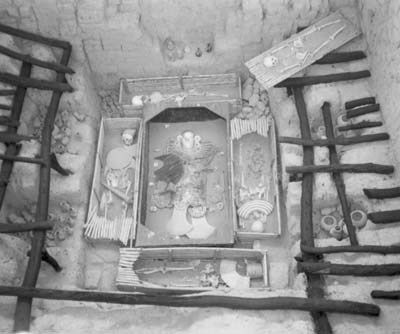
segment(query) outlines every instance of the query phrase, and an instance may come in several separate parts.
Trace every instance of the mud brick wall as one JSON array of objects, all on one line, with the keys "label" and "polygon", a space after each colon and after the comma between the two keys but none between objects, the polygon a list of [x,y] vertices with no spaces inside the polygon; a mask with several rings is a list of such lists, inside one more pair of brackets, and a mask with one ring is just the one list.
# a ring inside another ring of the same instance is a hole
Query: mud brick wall
[{"label": "mud brick wall", "polygon": [[[93,73],[95,82],[100,86],[115,87],[120,77],[137,77],[178,74],[219,73],[230,71],[244,71],[244,62],[296,31],[298,26],[305,26],[325,16],[331,11],[344,6],[354,6],[357,1],[322,0],[202,0],[45,0],[1,0],[0,5],[0,21],[6,24],[70,40],[73,44],[74,58],[88,63]],[[172,62],[164,58],[162,51],[162,44],[167,37],[190,47],[190,51],[183,60]],[[212,43],[213,49],[211,53],[205,53],[206,43]],[[194,56],[198,47],[204,52],[201,57]]]}]

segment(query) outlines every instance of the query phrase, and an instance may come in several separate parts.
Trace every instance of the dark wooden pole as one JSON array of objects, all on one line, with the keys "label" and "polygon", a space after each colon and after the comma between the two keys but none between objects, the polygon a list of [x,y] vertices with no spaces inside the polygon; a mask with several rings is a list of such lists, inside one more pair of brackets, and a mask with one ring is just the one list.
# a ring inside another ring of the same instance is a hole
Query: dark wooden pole
[{"label": "dark wooden pole", "polygon": [[[47,220],[48,215],[50,187],[50,167],[51,141],[54,122],[62,93],[62,91],[54,91],[52,96],[45,119],[42,134],[41,152],[40,157],[49,163],[40,167],[38,197],[38,201],[35,218],[37,222]],[[24,287],[31,288],[35,286],[38,278],[45,238],[45,231],[34,231],[31,243],[31,255],[28,262],[22,286]],[[32,302],[32,297],[26,297],[22,296],[18,298],[14,318],[14,331],[29,331]],[[63,52],[60,63],[67,66],[71,53],[70,44]],[[65,73],[58,73],[56,76],[57,83],[65,83]]]},{"label": "dark wooden pole", "polygon": [[7,84],[17,86],[17,87],[34,88],[42,90],[47,90],[65,92],[72,92],[73,88],[67,83],[63,82],[54,82],[46,80],[36,79],[18,76],[8,73],[0,72],[0,82],[3,82]]},{"label": "dark wooden pole", "polygon": [[368,213],[368,219],[369,219],[375,224],[384,224],[395,223],[400,222],[400,210],[386,210],[388,211],[384,211]]},{"label": "dark wooden pole", "polygon": [[390,138],[389,134],[385,133],[376,133],[378,134],[363,135],[351,137],[340,137],[324,139],[308,139],[292,137],[285,137],[283,136],[279,137],[279,142],[283,143],[306,146],[323,146],[346,145],[350,145],[369,142],[388,140]]},{"label": "dark wooden pole", "polygon": [[[313,218],[313,188],[314,176],[311,174],[304,174],[302,182],[301,207],[300,227],[301,231],[301,242],[311,247],[314,247]],[[297,113],[299,118],[301,135],[303,139],[311,139],[311,133],[306,106],[304,99],[302,87],[294,87],[293,90]],[[310,299],[324,297],[324,281],[322,276],[318,275],[307,275],[307,294]],[[330,334],[333,332],[327,315],[325,312],[315,311],[311,313],[315,327],[316,333],[321,334]],[[303,147],[303,164],[314,164],[314,151],[313,147]],[[303,258],[308,261],[318,261],[316,256],[308,254],[303,254]]]},{"label": "dark wooden pole", "polygon": [[380,308],[376,305],[372,304],[342,300],[315,299],[296,297],[272,297],[260,298],[242,297],[222,295],[198,295],[178,296],[155,295],[126,293],[116,293],[93,291],[69,290],[42,289],[38,288],[20,287],[0,286],[0,295],[7,296],[17,296],[21,298],[36,298],[58,300],[63,300],[110,303],[134,305],[156,305],[172,307],[222,307],[232,309],[263,310],[296,310],[316,312],[329,312],[353,314],[369,316],[378,316],[380,312]]},{"label": "dark wooden pole", "polygon": [[374,298],[388,299],[392,300],[396,300],[400,299],[400,290],[387,291],[381,290],[373,290],[371,293],[371,297]]},{"label": "dark wooden pole", "polygon": [[374,105],[369,105],[364,107],[360,107],[353,109],[347,110],[346,115],[346,116],[348,119],[363,115],[368,114],[374,112],[376,112],[380,110],[380,105],[378,104],[372,104]]},{"label": "dark wooden pole", "polygon": [[362,164],[348,164],[326,165],[314,165],[294,166],[290,166],[286,167],[286,171],[290,174],[305,173],[331,173],[336,172],[359,173],[369,173],[386,174],[390,174],[394,172],[394,167],[390,165],[383,165],[371,163],[364,163]]},{"label": "dark wooden pole", "polygon": [[353,51],[351,52],[332,52],[327,54],[323,57],[315,62],[315,64],[330,64],[346,62],[358,60],[366,58],[365,52],[361,51]]},{"label": "dark wooden pole", "polygon": [[350,246],[337,246],[315,247],[310,247],[305,245],[301,245],[302,252],[310,254],[319,255],[337,253],[347,253],[345,252],[354,253],[374,253],[386,255],[387,254],[400,254],[400,246],[380,246],[372,245]]},{"label": "dark wooden pole", "polygon": [[[350,206],[349,206],[346,195],[346,190],[344,182],[340,173],[336,172],[333,172],[332,175],[337,191],[342,210],[344,221],[347,228],[351,245],[358,245],[355,228],[352,222]],[[329,140],[334,140],[335,137],[334,132],[331,114],[330,105],[328,102],[324,102],[322,108],[322,112],[326,131],[326,135]],[[331,164],[336,165],[340,163],[336,150],[336,146],[332,145],[329,148],[329,159]]]},{"label": "dark wooden pole", "polygon": [[362,121],[360,122],[338,127],[338,130],[341,131],[354,130],[367,128],[378,127],[383,125],[383,123],[379,121]]},{"label": "dark wooden pole", "polygon": [[71,44],[69,42],[43,36],[32,33],[19,29],[15,28],[2,24],[0,24],[0,32],[33,41],[50,46],[57,47],[65,49],[69,49],[71,48]]},{"label": "dark wooden pole", "polygon": [[400,187],[396,187],[392,188],[384,188],[380,189],[376,188],[364,188],[363,191],[366,196],[371,199],[374,198],[374,199],[378,199],[393,198],[400,197]]},{"label": "dark wooden pole", "polygon": [[275,85],[275,87],[294,87],[311,85],[329,83],[341,81],[344,81],[360,79],[370,77],[371,73],[367,70],[356,72],[348,72],[336,74],[324,75],[319,76],[299,77],[295,77],[289,78]]},{"label": "dark wooden pole", "polygon": [[16,224],[0,223],[0,233],[12,233],[25,232],[35,230],[47,230],[52,229],[53,225],[51,222],[47,221],[42,221],[44,222],[39,222],[20,224]]},{"label": "dark wooden pole", "polygon": [[25,55],[14,51],[3,46],[0,46],[0,53],[12,58],[44,68],[56,71],[57,72],[62,72],[66,73],[73,74],[74,72],[70,67],[59,64],[52,62],[43,61],[39,59],[33,57],[29,55]]},{"label": "dark wooden pole", "polygon": [[303,272],[309,274],[327,275],[354,276],[391,276],[400,274],[400,264],[367,265],[336,264],[328,262],[321,262],[317,263],[311,262],[298,262],[297,265],[298,272]]},{"label": "dark wooden pole", "polygon": [[[27,89],[24,87],[18,87],[14,95],[13,100],[11,113],[10,118],[10,122],[14,123],[19,122],[20,117],[22,112],[23,104]],[[3,203],[8,183],[8,181],[10,178],[13,166],[13,160],[4,160],[2,164],[0,172],[0,179],[6,182],[0,184],[0,209]],[[32,65],[28,63],[22,63],[20,74],[21,78],[25,78],[29,77],[31,73]],[[17,156],[18,150],[17,146],[14,142],[8,145],[4,154],[6,156]],[[17,134],[17,127],[13,127],[8,129],[7,134]]]},{"label": "dark wooden pole", "polygon": [[350,109],[361,106],[365,105],[374,104],[376,103],[375,97],[364,97],[366,98],[362,98],[349,101],[345,103],[345,109]]}]

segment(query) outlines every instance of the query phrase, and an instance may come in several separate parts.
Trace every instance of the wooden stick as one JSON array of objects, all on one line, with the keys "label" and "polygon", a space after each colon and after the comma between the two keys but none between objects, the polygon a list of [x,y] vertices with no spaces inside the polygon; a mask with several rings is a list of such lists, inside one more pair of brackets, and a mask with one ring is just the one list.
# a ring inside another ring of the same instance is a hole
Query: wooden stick
[{"label": "wooden stick", "polygon": [[374,104],[376,103],[375,97],[365,97],[363,98],[357,99],[349,101],[345,103],[345,109],[350,109],[361,106],[365,105]]},{"label": "wooden stick", "polygon": [[104,182],[101,182],[102,186],[103,186],[124,201],[130,203],[132,202],[132,199],[131,199],[126,195],[116,189],[113,188],[108,185]]},{"label": "wooden stick", "polygon": [[42,90],[50,90],[60,92],[72,92],[73,88],[67,83],[59,82],[56,81],[54,82],[46,80],[37,79],[29,78],[25,78],[4,72],[0,72],[0,82],[3,82],[7,84],[17,86],[17,87],[34,88]]},{"label": "wooden stick", "polygon": [[383,125],[383,123],[379,121],[362,121],[362,122],[350,124],[348,125],[338,127],[338,130],[341,131],[353,130],[360,129],[375,127],[378,127]]},{"label": "wooden stick", "polygon": [[57,47],[65,49],[71,49],[71,45],[69,42],[42,36],[23,30],[15,28],[2,24],[0,24],[0,32],[1,32],[18,37],[29,40],[55,47]]},{"label": "wooden stick", "polygon": [[289,78],[275,85],[275,87],[296,87],[301,86],[312,85],[342,81],[354,80],[359,79],[366,78],[372,76],[368,70],[353,72],[349,72],[334,74],[317,76],[301,77],[295,77]]},{"label": "wooden stick", "polygon": [[11,105],[1,104],[0,105],[0,109],[5,110],[11,110],[12,108],[12,106]]},{"label": "wooden stick", "polygon": [[394,167],[390,165],[383,165],[371,163],[364,163],[360,164],[348,164],[326,165],[320,165],[290,166],[286,167],[286,171],[290,174],[305,173],[330,173],[337,172],[360,173],[369,173],[386,174],[390,174],[394,172]]},{"label": "wooden stick", "polygon": [[373,290],[371,293],[371,297],[373,298],[388,299],[392,300],[396,300],[400,299],[400,290],[387,291],[381,290]]},{"label": "wooden stick", "polygon": [[[18,87],[15,93],[13,98],[11,114],[9,120],[13,123],[18,123],[22,112],[23,105],[26,92],[27,89],[24,87]],[[13,167],[14,164],[12,160],[4,160],[2,163],[0,174],[2,178],[6,182],[0,185],[0,209],[3,204],[8,182],[10,178]],[[31,73],[31,64],[26,63],[22,63],[20,74],[21,78],[29,77]],[[10,143],[12,144],[8,145],[4,154],[6,156],[16,156],[19,150],[15,143]],[[17,127],[13,127],[8,129],[7,134],[17,134]],[[40,219],[39,221],[47,220],[47,215],[44,219]]]},{"label": "wooden stick", "polygon": [[384,211],[368,213],[368,219],[369,219],[375,224],[384,224],[395,223],[400,222],[400,210],[386,210],[388,211]]},{"label": "wooden stick", "polygon": [[392,188],[380,188],[382,189],[374,188],[364,188],[363,191],[366,196],[371,199],[374,198],[374,199],[378,199],[393,198],[400,197],[400,187],[396,187]]},{"label": "wooden stick", "polygon": [[348,110],[347,109],[346,116],[348,119],[363,115],[370,113],[379,111],[380,109],[380,105],[378,104],[372,104],[374,105],[369,105],[364,107],[360,107]]},{"label": "wooden stick", "polygon": [[[63,91],[54,91],[52,96],[45,119],[42,134],[42,140],[40,156],[48,163],[40,166],[38,197],[35,219],[39,221],[47,220],[50,194],[50,164],[51,144],[53,127],[61,96]],[[24,279],[22,285],[24,287],[30,288],[35,286],[38,278],[41,261],[41,255],[45,239],[45,232],[41,231],[35,231],[33,235],[31,243],[31,254],[26,269]],[[26,297],[20,296],[17,301],[17,304],[14,316],[14,331],[29,331],[31,314],[32,301],[32,297]],[[69,42],[63,52],[60,63],[66,66],[70,58],[71,52],[71,48]],[[56,83],[65,83],[66,79],[64,73],[57,73],[56,78]]]},{"label": "wooden stick", "polygon": [[297,265],[298,272],[303,272],[308,274],[329,275],[352,276],[364,276],[368,277],[373,276],[391,276],[400,274],[400,264],[367,265],[338,264],[327,262],[298,262]]},{"label": "wooden stick", "polygon": [[47,163],[46,162],[44,159],[38,158],[25,157],[8,155],[6,154],[0,154],[0,160],[6,160],[11,161],[28,163],[39,164],[43,165]]},{"label": "wooden stick", "polygon": [[12,58],[44,68],[56,71],[57,72],[61,72],[66,73],[73,74],[74,72],[70,67],[59,64],[52,62],[43,61],[39,59],[33,57],[29,55],[25,55],[14,51],[3,46],[0,46],[0,53]]},{"label": "wooden stick", "polygon": [[64,300],[111,303],[134,305],[157,305],[173,307],[222,307],[232,309],[265,310],[296,310],[318,312],[330,312],[362,315],[369,316],[378,316],[380,312],[379,306],[372,304],[342,300],[329,300],[317,298],[313,299],[297,297],[273,297],[259,298],[241,297],[221,295],[214,296],[210,295],[170,296],[165,296],[157,294],[143,294],[119,293],[92,291],[68,290],[42,289],[37,288],[21,287],[0,286],[0,295],[7,296],[16,296],[30,299],[35,298],[58,300]]},{"label": "wooden stick", "polygon": [[[344,221],[347,228],[351,245],[358,245],[355,228],[352,222],[350,206],[347,200],[346,195],[346,190],[344,182],[341,174],[337,172],[333,172],[332,175],[337,191],[342,210]],[[330,105],[328,102],[324,102],[322,109],[323,117],[326,131],[326,135],[329,141],[335,139],[333,126],[331,114]],[[329,148],[329,158],[331,164],[336,165],[340,163],[336,150],[336,146],[332,145]],[[366,135],[361,137],[367,137]]]},{"label": "wooden stick", "polygon": [[23,135],[11,133],[4,132],[0,132],[0,142],[7,143],[17,143],[21,141],[27,141],[34,140],[38,140],[38,138],[36,137]]},{"label": "wooden stick", "polygon": [[291,137],[279,137],[279,141],[282,143],[286,143],[290,144],[306,146],[322,146],[345,145],[349,145],[368,142],[388,140],[390,137],[388,133],[376,133],[378,134],[363,135],[345,138],[346,137],[340,137],[324,139],[306,139]]},{"label": "wooden stick", "polygon": [[35,230],[48,230],[53,228],[53,224],[51,222],[47,221],[41,221],[43,222],[39,222],[20,224],[16,224],[0,223],[0,233],[12,233],[25,232]]},{"label": "wooden stick", "polygon": [[[301,243],[309,246],[314,247],[313,216],[313,188],[314,178],[313,174],[305,174],[302,181],[301,210],[300,224],[301,236]],[[303,139],[311,139],[311,133],[308,118],[306,106],[304,99],[302,87],[295,87],[293,90],[297,113],[299,118],[301,134]],[[324,294],[322,275],[307,275],[307,295],[310,299],[317,298],[323,298]],[[317,334],[332,334],[332,329],[327,314],[323,312],[311,312],[311,313]],[[303,163],[307,165],[314,163],[314,147],[303,147]],[[308,261],[319,261],[315,255],[303,254],[304,259]]]},{"label": "wooden stick", "polygon": [[330,64],[346,62],[358,60],[366,58],[365,52],[361,51],[354,51],[352,52],[332,52],[327,54],[323,57],[315,62],[315,64]]},{"label": "wooden stick", "polygon": [[385,254],[383,255],[390,254],[400,254],[400,246],[380,246],[372,245],[350,246],[338,246],[316,247],[312,247],[304,245],[301,245],[302,252],[309,254],[321,255],[322,254],[345,253],[347,252],[352,253],[370,253]]},{"label": "wooden stick", "polygon": [[0,89],[0,96],[7,96],[14,95],[16,91],[17,90],[11,89]]}]

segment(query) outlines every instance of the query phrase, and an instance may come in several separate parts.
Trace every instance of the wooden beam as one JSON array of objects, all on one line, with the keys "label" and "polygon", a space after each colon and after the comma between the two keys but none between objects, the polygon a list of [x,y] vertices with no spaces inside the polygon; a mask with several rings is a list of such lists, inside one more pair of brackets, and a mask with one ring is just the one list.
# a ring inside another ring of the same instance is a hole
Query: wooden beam
[{"label": "wooden beam", "polygon": [[[19,121],[22,111],[24,100],[26,93],[26,88],[21,86],[17,88],[13,98],[11,114],[9,119],[11,123],[19,123]],[[2,162],[0,173],[0,178],[2,181],[0,185],[0,209],[3,203],[8,183],[8,181],[10,178],[13,166],[13,160],[6,160]],[[31,73],[32,65],[28,63],[23,62],[19,73],[21,78],[28,78]],[[17,156],[19,149],[15,143],[10,143],[12,144],[8,145],[4,154],[6,156]],[[13,127],[8,129],[8,134],[17,134],[17,127]]]},{"label": "wooden beam", "polygon": [[38,140],[38,138],[36,137],[23,135],[12,133],[4,132],[0,132],[0,142],[7,143],[17,143],[21,141],[27,141],[34,140]]},{"label": "wooden beam", "polygon": [[[355,228],[352,222],[350,205],[347,200],[346,194],[346,190],[344,182],[341,174],[337,172],[333,172],[332,175],[337,191],[342,210],[344,221],[347,228],[351,245],[358,245],[357,237],[356,235]],[[326,131],[326,135],[329,140],[334,140],[335,137],[334,132],[332,120],[330,107],[330,103],[324,102],[322,106],[322,112]],[[336,150],[336,146],[332,145],[329,148],[329,159],[331,164],[336,165],[340,163]]]},{"label": "wooden beam", "polygon": [[[49,163],[40,167],[39,180],[38,199],[35,220],[40,221],[47,220],[48,215],[50,191],[50,164],[52,132],[56,115],[62,94],[62,91],[54,91],[52,96],[45,119],[41,137],[42,139],[40,156]],[[44,231],[34,231],[31,243],[31,254],[26,269],[22,286],[28,288],[33,288],[36,284],[38,278],[42,257],[42,252],[44,245],[46,235]],[[14,316],[14,331],[29,331],[32,305],[32,297],[22,296],[17,299],[17,304]],[[63,50],[60,64],[67,66],[71,55],[71,45]],[[66,82],[65,73],[57,73],[56,78],[56,82],[61,84]]]},{"label": "wooden beam", "polygon": [[312,247],[305,245],[301,245],[301,249],[303,253],[318,255],[338,253],[374,253],[386,255],[387,254],[400,254],[400,246],[381,246],[371,245],[349,246],[336,246],[316,247]]},{"label": "wooden beam", "polygon": [[323,57],[315,62],[314,64],[330,64],[346,62],[358,60],[366,58],[366,54],[362,51],[354,51],[350,52],[332,52],[327,54]]},{"label": "wooden beam", "polygon": [[51,222],[47,221],[42,221],[44,222],[39,222],[20,224],[14,224],[0,223],[0,233],[12,233],[25,232],[35,230],[47,230],[52,229],[53,225]]},{"label": "wooden beam", "polygon": [[295,77],[289,78],[275,85],[275,87],[294,87],[312,85],[344,81],[360,79],[372,76],[368,70],[363,71],[353,72],[349,72],[334,74],[317,76],[299,77]]},{"label": "wooden beam", "polygon": [[329,275],[350,276],[363,276],[367,277],[374,276],[387,276],[400,275],[400,264],[367,265],[338,264],[327,262],[298,262],[297,265],[298,272],[303,272],[307,274]]},{"label": "wooden beam", "polygon": [[307,139],[291,137],[287,137],[281,136],[279,139],[280,143],[284,143],[297,145],[308,146],[323,146],[346,145],[350,145],[369,142],[388,140],[390,138],[389,134],[385,133],[376,133],[378,134],[362,135],[351,137],[340,137],[324,139]]},{"label": "wooden beam", "polygon": [[341,131],[354,130],[368,128],[374,127],[378,127],[383,125],[383,123],[379,121],[362,121],[360,122],[338,127],[338,130]]},{"label": "wooden beam", "polygon": [[172,307],[222,307],[232,309],[259,310],[294,310],[318,312],[329,312],[370,316],[378,316],[380,312],[379,306],[372,304],[342,300],[313,299],[298,297],[243,297],[223,295],[205,295],[171,296],[151,294],[118,293],[81,290],[63,290],[20,287],[0,286],[0,295],[7,296],[16,296],[29,299],[36,298],[56,300],[64,300],[135,305],[156,305]]},{"label": "wooden beam", "polygon": [[39,35],[23,30],[15,28],[2,24],[0,24],[0,32],[1,32],[18,37],[36,42],[50,46],[55,47],[57,47],[65,49],[71,48],[71,44],[68,42],[57,39],[46,37]]},{"label": "wooden beam", "polygon": [[365,97],[363,98],[357,99],[349,101],[345,103],[345,109],[350,109],[361,106],[365,105],[374,104],[376,103],[375,97]]},{"label": "wooden beam", "polygon": [[12,58],[44,68],[56,71],[57,72],[61,72],[66,73],[73,74],[74,72],[70,67],[55,63],[56,62],[41,61],[43,60],[38,59],[26,54],[22,54],[0,45],[0,54],[2,54]]},{"label": "wooden beam", "polygon": [[373,290],[371,293],[371,297],[373,298],[388,299],[392,300],[396,300],[400,299],[400,290],[385,291],[383,290]]},{"label": "wooden beam", "polygon": [[[314,247],[313,216],[313,188],[314,178],[313,174],[305,174],[302,181],[301,208],[300,225],[301,235],[301,243]],[[302,87],[295,87],[293,90],[297,113],[299,118],[301,135],[303,139],[311,139],[311,133],[306,106],[304,99]],[[324,297],[324,282],[322,276],[318,275],[306,275],[307,281],[307,296],[311,299]],[[327,314],[323,311],[310,312],[315,326],[315,330],[317,334],[329,334],[333,333]],[[303,164],[314,164],[314,147],[303,147]],[[315,255],[303,254],[304,259],[308,261],[319,261]]]},{"label": "wooden beam", "polygon": [[45,165],[47,163],[46,160],[45,160],[41,158],[36,158],[17,156],[4,154],[0,154],[0,160],[5,160],[9,161],[18,162],[28,163]]},{"label": "wooden beam", "polygon": [[400,210],[386,210],[388,211],[384,211],[368,213],[368,219],[372,221],[375,224],[385,224],[396,223],[400,222]]},{"label": "wooden beam", "polygon": [[380,105],[378,104],[372,104],[374,105],[369,105],[364,107],[360,107],[348,110],[347,109],[346,116],[348,119],[371,113],[374,112],[376,112],[380,110]]},{"label": "wooden beam", "polygon": [[0,116],[0,125],[10,126],[17,127],[20,125],[20,122],[18,121],[11,120],[11,118],[7,116]]},{"label": "wooden beam", "polygon": [[4,72],[0,72],[0,82],[3,82],[7,84],[12,85],[19,87],[30,88],[34,88],[42,90],[47,90],[65,92],[72,92],[73,89],[68,83],[54,82],[46,80],[36,79],[25,77],[18,76]]},{"label": "wooden beam", "polygon": [[374,198],[374,199],[378,199],[393,198],[400,197],[400,187],[395,187],[393,188],[364,188],[363,191],[366,196],[371,199]]},{"label": "wooden beam", "polygon": [[386,174],[390,174],[394,172],[394,167],[390,165],[383,165],[371,163],[363,163],[361,164],[348,164],[326,165],[314,165],[294,166],[290,166],[286,167],[286,172],[290,174],[303,173],[330,173],[337,172],[360,173],[369,173]]},{"label": "wooden beam", "polygon": [[9,96],[14,95],[16,91],[13,89],[0,89],[0,96]]},{"label": "wooden beam", "polygon": [[12,106],[11,105],[1,104],[0,105],[0,109],[5,110],[11,110],[12,108]]}]

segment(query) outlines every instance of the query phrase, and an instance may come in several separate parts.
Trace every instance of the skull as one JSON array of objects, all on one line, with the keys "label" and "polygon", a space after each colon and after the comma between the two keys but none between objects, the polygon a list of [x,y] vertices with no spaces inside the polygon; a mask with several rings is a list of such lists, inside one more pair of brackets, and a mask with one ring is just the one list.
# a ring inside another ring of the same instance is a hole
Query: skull
[{"label": "skull", "polygon": [[266,67],[271,67],[275,66],[278,62],[278,58],[274,56],[270,55],[272,56],[268,56],[264,58],[264,62],[263,62]]},{"label": "skull", "polygon": [[123,131],[122,135],[122,139],[123,143],[127,146],[131,146],[133,143],[136,133],[136,129],[127,129]]}]

